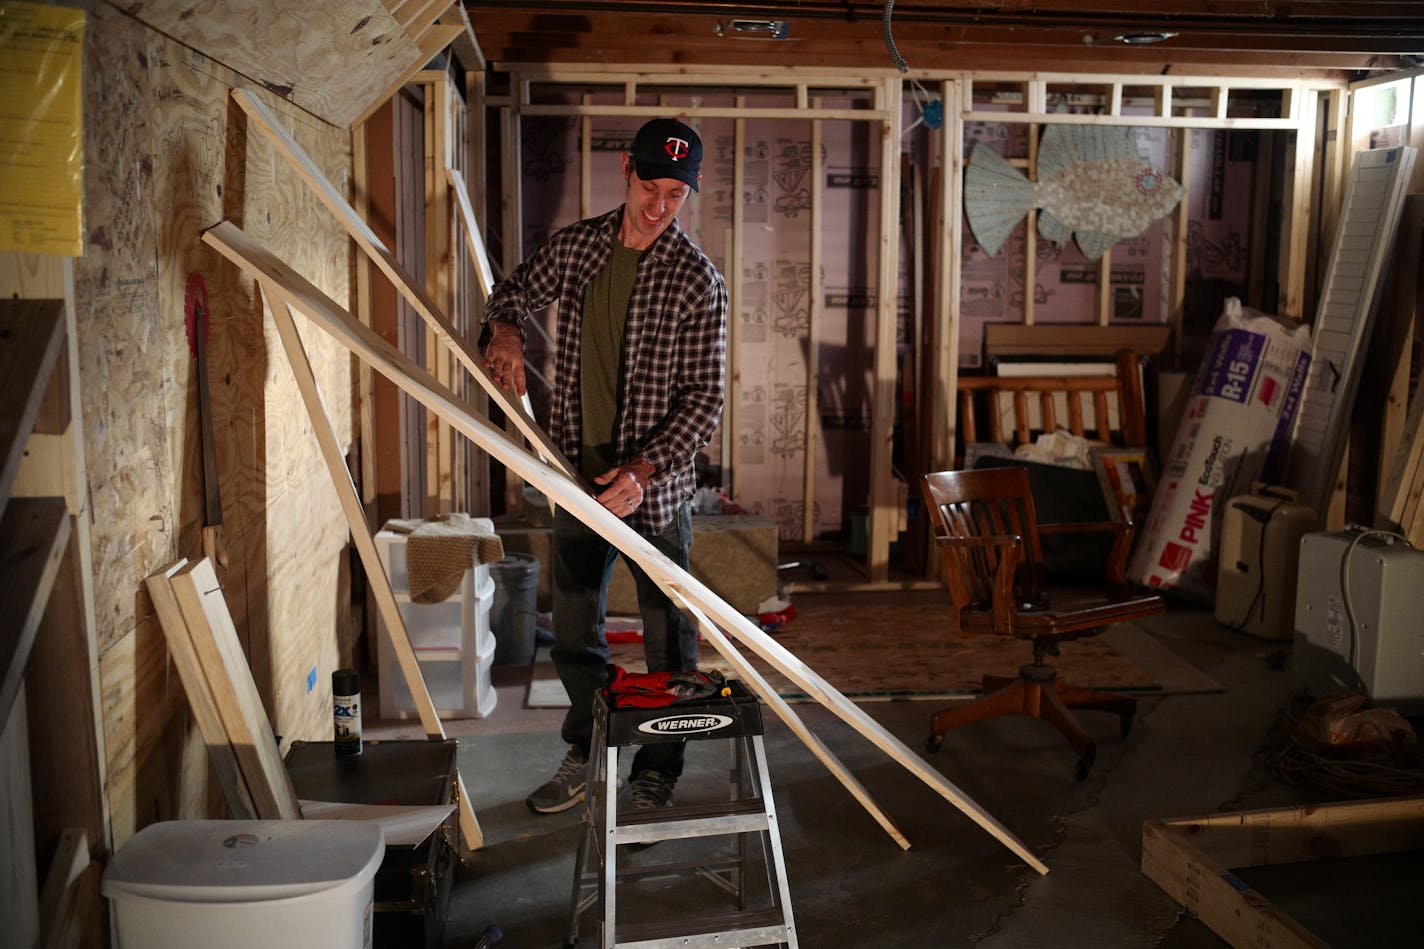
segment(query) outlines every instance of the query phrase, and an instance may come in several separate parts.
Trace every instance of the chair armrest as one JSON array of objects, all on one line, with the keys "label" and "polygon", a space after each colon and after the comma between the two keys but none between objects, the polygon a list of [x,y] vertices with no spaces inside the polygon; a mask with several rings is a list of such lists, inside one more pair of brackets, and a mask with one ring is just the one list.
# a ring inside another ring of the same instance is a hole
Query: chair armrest
[{"label": "chair armrest", "polygon": [[936,544],[940,551],[947,585],[957,614],[961,613],[976,601],[975,593],[957,557],[946,556],[947,551],[963,552],[992,551],[999,555],[990,580],[991,613],[994,632],[1005,635],[1012,634],[1017,608],[1014,592],[1014,579],[1022,552],[1022,538],[1018,535],[983,535],[971,537],[935,537]]},{"label": "chair armrest", "polygon": [[1056,523],[1038,524],[1039,535],[1075,533],[1112,533],[1112,545],[1105,568],[1106,581],[1110,589],[1118,593],[1126,591],[1126,570],[1128,557],[1135,532],[1134,525],[1124,522],[1062,522]]}]

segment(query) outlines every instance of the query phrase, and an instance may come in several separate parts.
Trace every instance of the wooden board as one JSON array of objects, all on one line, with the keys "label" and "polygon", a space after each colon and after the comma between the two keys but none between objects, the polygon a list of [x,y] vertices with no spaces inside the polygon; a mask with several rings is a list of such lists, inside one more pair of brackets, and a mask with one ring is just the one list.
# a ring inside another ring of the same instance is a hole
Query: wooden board
[{"label": "wooden board", "polygon": [[1232,946],[1278,949],[1324,949],[1327,945],[1230,871],[1244,867],[1424,850],[1424,798],[1397,798],[1294,808],[1256,810],[1199,817],[1144,821],[1142,871]]},{"label": "wooden board", "polygon": [[44,949],[70,949],[77,944],[84,927],[89,906],[82,900],[79,891],[82,876],[91,864],[90,850],[86,834],[82,829],[70,828],[62,832],[41,891],[40,918]]},{"label": "wooden board", "polygon": [[[263,282],[270,309],[317,440],[327,464],[329,474],[366,574],[368,583],[427,736],[432,739],[444,739],[445,733],[422,673],[386,570],[380,559],[361,501],[328,418],[323,400],[287,300],[273,291],[269,281]],[[462,838],[470,851],[483,846],[483,836],[461,777],[457,777],[459,819]]]},{"label": "wooden board", "polygon": [[1318,309],[1312,328],[1311,363],[1297,413],[1284,482],[1297,491],[1301,503],[1320,513],[1327,509],[1342,461],[1354,399],[1364,367],[1364,357],[1382,273],[1394,239],[1416,153],[1411,147],[1363,151],[1357,157],[1331,254]]},{"label": "wooden board", "polygon": [[205,559],[178,569],[170,579],[198,661],[202,667],[259,819],[299,819],[301,810],[279,754],[270,722],[259,696],[211,562]]},{"label": "wooden board", "polygon": [[523,403],[495,385],[477,352],[451,324],[416,281],[402,268],[378,237],[316,166],[287,131],[255,96],[242,90],[234,90],[234,99],[346,228],[359,247],[371,259],[426,322],[440,342],[452,352],[468,372],[485,387],[505,414],[519,429],[547,462],[557,465],[571,480],[580,481],[580,476],[534,420],[527,408],[527,399]]},{"label": "wooden board", "polygon": [[71,531],[71,522],[64,500],[55,499],[15,499],[5,506],[0,518],[0,584],[0,725],[6,720],[23,683],[29,656],[59,570]]},{"label": "wooden board", "polygon": [[420,40],[428,21],[403,24],[378,0],[313,0],[300,4],[261,0],[137,0],[121,5],[124,12],[230,68],[255,83],[339,127],[348,128],[362,112],[388,95],[392,84],[430,59]]},{"label": "wooden board", "polygon": [[0,300],[0,508],[4,507],[46,391],[46,387],[58,359],[64,334],[64,300],[6,300]]},{"label": "wooden board", "polygon": [[188,565],[186,559],[180,559],[149,576],[146,585],[163,630],[170,654],[177,669],[211,762],[225,795],[232,819],[255,819],[258,815],[250,791],[239,767],[213,691],[210,687],[194,646],[192,637],[171,584],[173,576]]},{"label": "wooden board", "polygon": [[619,548],[673,596],[697,608],[895,760],[1040,873],[1047,873],[1047,867],[993,817],[964,795],[952,782],[829,684],[697,580],[676,565],[574,483],[515,444],[396,349],[325,296],[319,290],[226,220],[205,233],[204,240],[259,280],[269,293],[279,295],[428,409],[441,415],[456,429]]},{"label": "wooden board", "polygon": [[6,844],[0,848],[0,879],[5,882],[0,888],[0,913],[8,943],[19,946],[34,946],[40,935],[39,893],[36,866],[34,819],[33,815],[28,717],[23,690],[10,716],[0,722],[0,837]]}]

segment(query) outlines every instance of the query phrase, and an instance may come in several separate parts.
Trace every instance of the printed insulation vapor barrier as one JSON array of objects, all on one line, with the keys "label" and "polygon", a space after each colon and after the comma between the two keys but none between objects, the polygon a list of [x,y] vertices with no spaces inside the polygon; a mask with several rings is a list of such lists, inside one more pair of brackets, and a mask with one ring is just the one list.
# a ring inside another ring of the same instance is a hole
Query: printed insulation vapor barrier
[{"label": "printed insulation vapor barrier", "polygon": [[1235,297],[1228,298],[1214,330],[1171,449],[1129,567],[1128,576],[1135,583],[1175,592],[1210,603],[1214,597],[1220,522],[1228,498],[1249,492],[1252,482],[1272,480],[1283,461],[1310,361],[1309,328],[1302,323],[1266,315],[1242,306]]}]

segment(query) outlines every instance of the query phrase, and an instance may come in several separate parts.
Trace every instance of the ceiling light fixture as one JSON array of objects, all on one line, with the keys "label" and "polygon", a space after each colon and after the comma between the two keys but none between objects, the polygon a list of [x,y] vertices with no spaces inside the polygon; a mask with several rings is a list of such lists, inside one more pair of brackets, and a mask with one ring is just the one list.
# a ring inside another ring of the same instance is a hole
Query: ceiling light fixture
[{"label": "ceiling light fixture", "polygon": [[724,36],[732,34],[743,34],[760,35],[765,34],[765,38],[776,39],[785,39],[788,34],[788,21],[782,20],[762,20],[734,19],[726,22],[719,21],[714,27],[714,33],[719,36]]}]

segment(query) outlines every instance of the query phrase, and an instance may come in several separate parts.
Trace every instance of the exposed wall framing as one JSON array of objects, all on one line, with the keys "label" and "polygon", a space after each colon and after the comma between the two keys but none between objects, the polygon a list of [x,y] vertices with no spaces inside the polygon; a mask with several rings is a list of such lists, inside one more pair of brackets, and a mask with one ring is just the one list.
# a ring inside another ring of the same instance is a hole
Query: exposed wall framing
[{"label": "exposed wall framing", "polygon": [[[932,293],[933,318],[926,322],[927,367],[933,372],[924,430],[932,432],[928,466],[945,466],[954,459],[954,381],[957,374],[959,310],[959,225],[962,215],[962,144],[965,122],[1022,123],[1034,131],[1054,122],[1172,128],[1178,137],[1173,163],[1185,167],[1186,138],[1195,129],[1255,130],[1293,135],[1290,192],[1295,209],[1288,219],[1279,266],[1284,292],[1279,311],[1299,317],[1310,303],[1307,247],[1323,208],[1316,208],[1311,194],[1320,194],[1329,208],[1338,202],[1343,166],[1332,154],[1317,161],[1317,106],[1322,92],[1338,101],[1344,84],[1333,80],[1211,76],[976,73],[912,71],[904,76],[887,70],[834,76],[798,69],[699,68],[695,74],[658,67],[587,65],[510,66],[508,98],[491,97],[488,104],[500,107],[509,147],[504,150],[503,224],[506,268],[518,262],[523,221],[519,186],[521,119],[540,117],[577,117],[585,140],[593,117],[652,117],[672,111],[685,119],[732,119],[734,124],[734,191],[740,199],[744,125],[757,119],[806,120],[818,128],[835,121],[873,123],[881,136],[880,224],[865,239],[875,258],[878,287],[874,327],[874,393],[870,431],[866,581],[872,587],[891,583],[889,548],[904,521],[903,491],[898,490],[891,452],[896,414],[898,239],[901,118],[908,81],[934,84],[946,106],[944,127],[933,138],[934,160],[953,170],[938,193],[933,243],[938,263]],[[721,256],[732,304],[728,362],[728,403],[723,417],[724,465],[734,488],[738,472],[739,394],[743,373],[738,357],[736,318],[742,308],[737,279],[743,268],[741,200],[732,209],[735,225],[724,247],[703,247],[716,259]],[[1178,341],[1185,293],[1186,221],[1181,215],[1171,221],[1164,311]],[[803,535],[810,535],[816,488],[808,455],[803,487]],[[1098,298],[1091,322],[1106,324],[1109,258],[1099,265]],[[822,103],[826,92],[856,96],[854,107],[826,108]],[[807,375],[808,423],[816,404],[814,367]],[[586,143],[580,171],[586,215],[589,173]],[[594,101],[594,91],[621,93],[622,105]],[[736,93],[733,105],[707,104],[713,93]],[[1064,102],[1079,107],[1076,113],[1055,112]],[[816,230],[837,225],[816,217]],[[1035,319],[1029,294],[1025,322]]]}]

